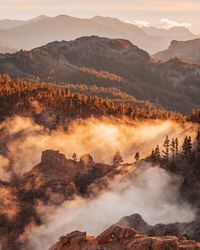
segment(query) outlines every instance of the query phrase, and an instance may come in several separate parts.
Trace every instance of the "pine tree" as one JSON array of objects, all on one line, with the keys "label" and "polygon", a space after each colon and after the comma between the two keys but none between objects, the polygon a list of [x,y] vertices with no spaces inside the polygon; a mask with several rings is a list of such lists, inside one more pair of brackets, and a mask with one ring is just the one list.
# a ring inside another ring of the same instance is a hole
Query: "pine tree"
[{"label": "pine tree", "polygon": [[170,150],[172,154],[172,158],[174,161],[175,157],[176,145],[176,142],[174,138],[173,137],[170,145]]},{"label": "pine tree", "polygon": [[176,159],[178,159],[179,155],[179,145],[178,138],[176,138],[175,141],[175,149]]},{"label": "pine tree", "polygon": [[77,157],[76,153],[73,153],[72,158],[74,161],[77,161]]},{"label": "pine tree", "polygon": [[200,153],[200,131],[199,132],[198,130],[196,139],[197,141],[197,152]]},{"label": "pine tree", "polygon": [[122,156],[121,155],[119,151],[117,152],[116,153],[113,157],[113,164],[114,166],[118,166],[119,164],[123,162]]},{"label": "pine tree", "polygon": [[154,162],[155,158],[155,150],[152,150],[151,157],[151,158]]},{"label": "pine tree", "polygon": [[168,135],[167,135],[164,142],[163,146],[165,150],[162,151],[163,153],[164,158],[167,160],[169,159],[169,153],[170,145],[170,141]]},{"label": "pine tree", "polygon": [[191,155],[192,151],[192,141],[190,136],[188,137],[186,136],[184,140],[183,147],[182,145],[183,150],[183,154],[186,159],[189,159]]},{"label": "pine tree", "polygon": [[156,146],[154,157],[155,155],[155,160],[159,161],[161,158],[160,149],[158,144],[157,147]]},{"label": "pine tree", "polygon": [[186,159],[188,156],[188,145],[187,147],[188,143],[188,137],[186,136],[184,140],[182,148],[183,150],[183,154]]},{"label": "pine tree", "polygon": [[191,156],[192,150],[192,141],[191,136],[189,136],[188,141],[188,155]]},{"label": "pine tree", "polygon": [[137,163],[140,159],[140,155],[138,151],[135,155],[135,159]]}]

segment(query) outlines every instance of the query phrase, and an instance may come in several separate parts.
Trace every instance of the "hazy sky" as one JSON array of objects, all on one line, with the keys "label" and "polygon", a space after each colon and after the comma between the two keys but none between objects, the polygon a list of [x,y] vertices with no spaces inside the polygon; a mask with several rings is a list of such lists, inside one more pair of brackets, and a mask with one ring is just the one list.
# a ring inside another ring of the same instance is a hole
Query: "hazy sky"
[{"label": "hazy sky", "polygon": [[125,21],[157,25],[160,27],[169,27],[175,24],[183,24],[189,27],[193,32],[200,33],[199,20],[200,22],[200,0],[127,0],[57,0],[0,0],[0,19],[9,18],[26,19],[40,15],[46,15],[53,16],[61,14],[65,14],[80,17],[91,17],[97,15],[117,17]]}]

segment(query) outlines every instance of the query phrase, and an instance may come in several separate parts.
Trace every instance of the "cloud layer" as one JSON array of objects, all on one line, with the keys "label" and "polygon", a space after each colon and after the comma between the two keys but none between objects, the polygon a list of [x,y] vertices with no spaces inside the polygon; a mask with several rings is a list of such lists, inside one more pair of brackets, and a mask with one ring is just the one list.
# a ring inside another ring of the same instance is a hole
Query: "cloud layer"
[{"label": "cloud layer", "polygon": [[184,27],[189,28],[193,25],[189,22],[179,22],[165,18],[161,18],[161,19],[156,22],[157,23],[152,23],[148,21],[144,20],[137,20],[132,22],[128,21],[126,22],[131,23],[132,23],[138,26],[139,27],[148,27],[152,26],[158,28],[165,29],[169,29],[173,27]]}]

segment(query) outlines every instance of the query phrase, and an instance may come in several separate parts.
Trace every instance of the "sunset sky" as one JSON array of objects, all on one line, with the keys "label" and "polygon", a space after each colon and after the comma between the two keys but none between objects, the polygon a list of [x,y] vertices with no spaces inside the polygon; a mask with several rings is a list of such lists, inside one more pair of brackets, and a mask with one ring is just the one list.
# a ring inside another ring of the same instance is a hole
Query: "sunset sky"
[{"label": "sunset sky", "polygon": [[127,0],[103,0],[99,1],[91,0],[0,0],[0,19],[10,18],[15,19],[26,19],[41,15],[46,15],[53,16],[63,14],[80,17],[91,17],[97,15],[117,17],[123,20],[139,24],[154,25],[161,27],[168,28],[174,25],[184,25],[190,28],[191,31],[200,34],[200,29],[199,25],[200,17],[200,0]]}]

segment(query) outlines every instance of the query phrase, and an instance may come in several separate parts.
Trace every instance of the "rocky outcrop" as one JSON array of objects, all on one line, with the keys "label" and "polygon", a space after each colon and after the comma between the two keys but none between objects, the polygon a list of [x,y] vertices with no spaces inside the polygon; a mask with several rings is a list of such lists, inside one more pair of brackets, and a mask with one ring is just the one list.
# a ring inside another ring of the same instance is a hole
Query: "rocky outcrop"
[{"label": "rocky outcrop", "polygon": [[195,40],[183,41],[172,41],[171,44],[167,50],[163,51],[160,52],[154,55],[153,57],[158,60],[167,61],[176,57],[180,58],[186,61],[193,63],[200,63],[200,39],[193,39]]},{"label": "rocky outcrop", "polygon": [[132,215],[123,217],[116,225],[123,227],[127,228],[126,227],[134,229],[138,231],[139,233],[144,234],[149,234],[149,232],[152,228],[152,226],[151,226],[143,220],[142,216],[138,214],[134,214]]},{"label": "rocky outcrop", "polygon": [[188,239],[193,240],[200,241],[200,222],[198,218],[197,217],[196,221],[185,223],[178,223],[164,224],[158,224],[154,226],[147,224],[139,214],[132,214],[134,215],[127,216],[122,218],[116,225],[118,225],[122,227],[126,227],[131,228],[136,230],[140,233],[142,234],[146,234],[152,236],[171,236],[171,235],[179,237],[184,236]]},{"label": "rocky outcrop", "polygon": [[82,165],[88,167],[86,166],[90,166],[94,165],[94,161],[91,155],[89,154],[84,154],[82,157],[81,155],[80,162]]},{"label": "rocky outcrop", "polygon": [[[115,167],[108,165],[99,163],[95,163],[91,155],[85,155],[81,157],[81,161],[66,159],[65,155],[58,151],[50,150],[45,150],[42,154],[40,163],[36,165],[33,169],[17,179],[11,183],[0,181],[0,245],[2,250],[11,250],[25,249],[21,246],[24,245],[23,236],[26,226],[27,228],[32,222],[36,227],[42,223],[43,213],[40,209],[40,207],[56,207],[61,205],[65,201],[73,199],[75,195],[89,197],[91,194],[96,195],[99,191],[106,187],[106,182],[108,185],[109,176],[113,177],[115,174]],[[98,187],[95,189],[90,189],[90,186]]]},{"label": "rocky outcrop", "polygon": [[[80,161],[70,160],[72,159],[66,159],[65,155],[60,153],[59,151],[47,150],[42,153],[41,162],[37,165],[30,171],[24,175],[20,181],[22,189],[26,189],[26,192],[36,192],[38,196],[42,199],[46,201],[51,201],[54,203],[61,203],[67,199],[71,199],[75,194],[82,195],[82,194],[87,195],[89,186],[96,182],[99,179],[110,174],[115,172],[115,168],[111,166],[104,164],[95,163],[91,155],[87,154],[81,156]],[[57,197],[55,200],[55,196]]]},{"label": "rocky outcrop", "polygon": [[87,236],[85,232],[81,232],[77,231],[71,233],[65,236],[62,236],[56,244],[52,246],[49,250],[110,250],[179,250],[196,250],[200,249],[200,244],[194,241],[190,241],[183,237],[178,238],[173,236],[167,237],[151,237],[144,235],[139,235],[136,231],[129,228],[122,228],[118,226],[113,226],[98,236],[96,237]]}]

